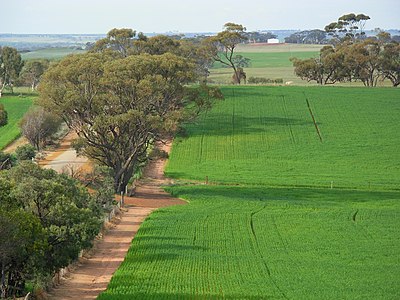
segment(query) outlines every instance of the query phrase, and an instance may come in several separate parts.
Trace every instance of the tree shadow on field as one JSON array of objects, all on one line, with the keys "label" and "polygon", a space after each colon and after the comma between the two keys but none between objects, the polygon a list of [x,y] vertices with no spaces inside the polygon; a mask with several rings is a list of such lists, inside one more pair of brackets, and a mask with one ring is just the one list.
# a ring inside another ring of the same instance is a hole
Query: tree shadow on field
[{"label": "tree shadow on field", "polygon": [[224,293],[218,294],[210,292],[200,292],[200,291],[196,294],[192,294],[184,293],[178,290],[171,293],[156,291],[152,292],[154,293],[149,292],[127,293],[126,290],[122,291],[119,294],[118,289],[114,289],[111,291],[106,291],[99,295],[98,300],[113,299],[129,300],[134,299],[146,300],[147,299],[162,299],[166,300],[187,299],[223,299],[238,300],[240,299],[255,300],[272,299],[277,298],[276,295],[261,295],[255,296],[240,294],[229,293],[229,291],[224,291]]},{"label": "tree shadow on field", "polygon": [[204,185],[202,186],[178,186],[167,188],[176,197],[182,197],[191,201],[198,199],[208,199],[218,203],[218,198],[222,198],[226,201],[284,201],[290,203],[304,203],[305,200],[318,204],[319,202],[328,203],[344,203],[348,204],[351,202],[357,203],[364,202],[373,202],[391,200],[400,201],[400,191],[376,191],[362,190],[340,189],[319,188],[307,187],[275,187],[253,186],[218,186]]},{"label": "tree shadow on field", "polygon": [[235,115],[233,118],[232,114],[222,113],[214,113],[207,116],[207,122],[203,122],[194,126],[189,126],[187,132],[188,136],[200,136],[204,134],[208,136],[227,136],[249,134],[264,132],[270,128],[293,126],[314,126],[312,121],[308,121],[299,119],[281,117],[263,116],[252,117],[240,115]]}]

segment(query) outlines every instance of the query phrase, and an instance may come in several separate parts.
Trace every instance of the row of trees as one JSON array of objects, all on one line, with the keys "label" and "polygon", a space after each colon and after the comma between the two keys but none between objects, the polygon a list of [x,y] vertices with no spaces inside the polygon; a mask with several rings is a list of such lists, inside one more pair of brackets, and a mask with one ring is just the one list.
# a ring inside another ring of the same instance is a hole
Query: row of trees
[{"label": "row of trees", "polygon": [[302,44],[325,44],[329,43],[328,35],[326,31],[318,29],[313,29],[315,30],[308,30],[297,32],[296,32],[285,38],[285,42],[287,43]]},{"label": "row of trees", "polygon": [[400,84],[400,44],[392,40],[389,33],[381,32],[374,38],[365,38],[363,32],[364,22],[370,18],[362,14],[360,15],[351,14],[340,17],[338,22],[328,25],[329,32],[335,36],[336,41],[333,45],[325,46],[321,49],[318,57],[306,59],[301,59],[293,58],[292,61],[295,68],[295,74],[304,80],[310,81],[314,81],[322,85],[340,82],[362,81],[365,86],[372,87],[376,86],[379,80],[388,79],[395,88]]}]

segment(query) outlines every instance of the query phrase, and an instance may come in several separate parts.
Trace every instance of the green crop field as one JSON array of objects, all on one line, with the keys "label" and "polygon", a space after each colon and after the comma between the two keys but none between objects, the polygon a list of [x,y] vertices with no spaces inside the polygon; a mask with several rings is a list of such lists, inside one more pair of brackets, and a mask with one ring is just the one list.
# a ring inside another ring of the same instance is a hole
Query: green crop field
[{"label": "green crop field", "polygon": [[46,49],[41,49],[29,52],[22,53],[22,57],[24,60],[39,59],[59,60],[66,56],[70,54],[77,54],[84,53],[87,51],[68,48],[44,48]]},{"label": "green crop field", "polygon": [[[296,186],[309,186],[328,187],[332,180],[335,187],[356,188],[391,188],[400,187],[400,124],[399,120],[400,106],[400,90],[389,88],[374,89],[334,87],[252,87],[234,88],[223,88],[226,99],[217,103],[213,110],[203,117],[198,124],[187,125],[187,130],[190,138],[175,144],[166,175],[179,178],[203,180],[207,175],[211,181],[227,184],[233,183]],[[309,101],[323,141],[320,141],[305,99]]]},{"label": "green crop field", "polygon": [[[302,59],[313,57],[318,55],[321,45],[295,45],[291,44],[269,45],[249,44],[251,45],[239,45],[236,54],[251,59],[250,67],[244,68],[248,78],[251,77],[262,77],[272,79],[282,78],[284,82],[291,81],[297,85],[305,85],[310,83],[308,83],[295,76],[291,58],[296,57]],[[231,69],[219,63],[215,63],[210,73],[210,80],[217,83],[230,83],[231,79],[233,73]]]},{"label": "green crop field", "polygon": [[[186,126],[188,136],[175,141],[166,174],[176,179],[177,185],[166,188],[174,195],[187,200],[189,205],[161,209],[152,214],[141,226],[124,261],[113,277],[106,291],[98,299],[398,299],[400,295],[400,156],[400,124],[398,118],[400,107],[400,89],[379,89],[319,87],[224,87],[223,91],[226,97],[196,123]],[[320,140],[305,99],[309,102],[321,136]],[[207,175],[210,184],[203,184]]]},{"label": "green crop field", "polygon": [[5,108],[8,113],[8,124],[0,128],[0,150],[5,147],[14,140],[20,135],[19,123],[23,116],[33,103],[33,96],[24,97],[7,95],[0,98],[0,103],[4,104]]}]

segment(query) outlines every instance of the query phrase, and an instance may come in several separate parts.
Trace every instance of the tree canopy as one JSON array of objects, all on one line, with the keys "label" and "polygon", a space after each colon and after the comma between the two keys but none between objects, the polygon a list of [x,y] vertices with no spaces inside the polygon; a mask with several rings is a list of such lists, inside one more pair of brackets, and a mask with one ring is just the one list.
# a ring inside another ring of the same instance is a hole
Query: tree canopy
[{"label": "tree canopy", "polygon": [[[119,193],[124,190],[132,175],[146,158],[148,147],[154,142],[172,134],[177,128],[179,123],[192,117],[194,112],[200,112],[199,106],[208,107],[206,103],[191,98],[186,85],[196,80],[199,74],[196,54],[192,59],[185,56],[190,52],[178,51],[172,42],[166,51],[157,46],[158,39],[147,39],[148,49],[159,49],[155,52],[116,57],[107,47],[107,51],[67,57],[58,64],[51,67],[45,75],[39,88],[40,94],[40,104],[48,110],[54,112],[64,119],[67,125],[78,133],[80,140],[76,143],[81,153],[113,170],[115,191]],[[175,49],[178,54],[170,53]],[[206,102],[211,100],[211,95]],[[167,52],[162,54],[153,53]],[[190,114],[188,108],[192,109]]]},{"label": "tree canopy", "polygon": [[230,23],[226,23],[224,26],[224,30],[218,33],[216,36],[210,37],[204,41],[207,46],[209,52],[212,56],[213,60],[223,64],[233,69],[234,73],[235,82],[239,84],[241,83],[243,73],[243,69],[237,65],[238,58],[235,55],[235,51],[238,45],[248,40],[248,37],[245,32],[246,28],[240,24]]},{"label": "tree canopy", "polygon": [[338,39],[343,38],[348,38],[353,40],[358,39],[363,39],[365,36],[364,28],[366,23],[370,18],[370,17],[364,14],[359,14],[349,13],[351,14],[346,14],[338,18],[338,20],[329,24],[325,26],[325,31],[330,35]]}]

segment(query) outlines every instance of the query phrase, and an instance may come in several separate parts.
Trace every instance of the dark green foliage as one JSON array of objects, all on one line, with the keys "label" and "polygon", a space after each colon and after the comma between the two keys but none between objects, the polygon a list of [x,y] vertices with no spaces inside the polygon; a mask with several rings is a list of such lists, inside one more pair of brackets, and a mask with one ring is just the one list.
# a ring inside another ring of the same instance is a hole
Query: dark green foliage
[{"label": "dark green foliage", "polygon": [[15,152],[17,160],[21,161],[24,160],[30,160],[35,157],[36,153],[36,148],[29,144],[25,144],[27,145],[20,146],[17,148]]},{"label": "dark green foliage", "polygon": [[0,127],[6,125],[8,122],[8,114],[4,107],[4,105],[0,103]]},{"label": "dark green foliage", "polygon": [[45,259],[44,253],[48,248],[45,231],[38,218],[30,213],[12,206],[6,207],[2,203],[5,199],[0,199],[0,265],[1,273],[5,275],[0,287],[2,297],[22,296],[24,292],[24,287],[25,280],[31,278],[41,267],[41,265]]},{"label": "dark green foliage", "polygon": [[3,153],[5,152],[0,151],[0,170],[10,169],[15,163],[15,157],[12,155],[8,153]]},{"label": "dark green foliage", "polygon": [[247,83],[252,84],[281,84],[283,83],[283,79],[282,78],[274,79],[267,78],[261,77],[250,77],[247,81]]},{"label": "dark green foliage", "polygon": [[[75,180],[63,175],[59,175],[52,170],[46,170],[28,161],[21,161],[17,166],[0,173],[0,219],[5,223],[0,226],[0,230],[6,230],[3,236],[7,236],[7,239],[2,239],[0,246],[12,250],[2,251],[4,264],[3,268],[9,278],[16,278],[6,284],[8,286],[24,287],[24,281],[38,276],[51,275],[60,268],[67,266],[72,260],[77,258],[80,250],[90,247],[92,241],[100,229],[101,219],[103,210],[94,198],[90,196],[86,188],[78,184]],[[9,248],[9,241],[16,245],[16,248]]]},{"label": "dark green foliage", "polygon": [[92,195],[95,201],[103,210],[107,212],[111,210],[115,200],[115,197],[113,183],[113,174],[111,169],[105,166],[95,165],[91,172],[85,173],[81,181],[85,186],[90,188],[94,191]]}]

